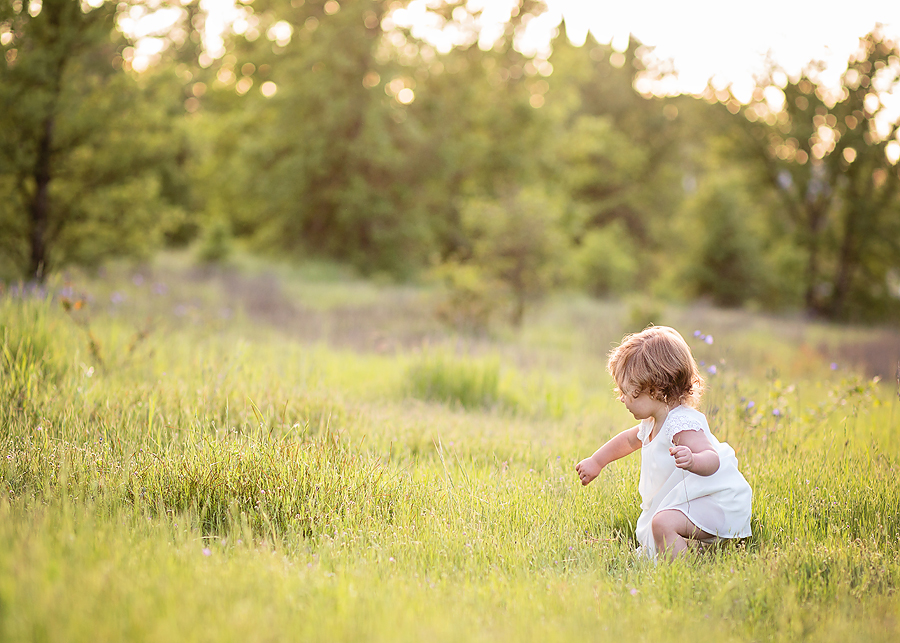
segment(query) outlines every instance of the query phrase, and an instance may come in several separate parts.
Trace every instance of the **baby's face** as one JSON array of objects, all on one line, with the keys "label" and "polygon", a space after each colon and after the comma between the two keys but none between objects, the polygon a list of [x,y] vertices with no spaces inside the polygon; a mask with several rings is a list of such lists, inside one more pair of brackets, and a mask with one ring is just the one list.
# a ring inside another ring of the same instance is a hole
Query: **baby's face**
[{"label": "baby's face", "polygon": [[638,392],[637,387],[633,385],[626,379],[619,384],[619,399],[633,415],[636,420],[643,420],[649,418],[659,411],[659,408],[662,403],[654,399],[647,392]]}]

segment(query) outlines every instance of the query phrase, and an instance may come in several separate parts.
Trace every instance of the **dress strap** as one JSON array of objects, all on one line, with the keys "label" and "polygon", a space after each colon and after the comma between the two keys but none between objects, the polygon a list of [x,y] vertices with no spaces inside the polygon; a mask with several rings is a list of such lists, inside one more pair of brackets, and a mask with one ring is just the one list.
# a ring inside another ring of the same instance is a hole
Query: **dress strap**
[{"label": "dress strap", "polygon": [[671,441],[677,433],[687,430],[700,431],[702,432],[704,428],[701,422],[694,418],[680,413],[674,416],[670,415],[666,420],[663,426],[662,430],[667,440]]}]

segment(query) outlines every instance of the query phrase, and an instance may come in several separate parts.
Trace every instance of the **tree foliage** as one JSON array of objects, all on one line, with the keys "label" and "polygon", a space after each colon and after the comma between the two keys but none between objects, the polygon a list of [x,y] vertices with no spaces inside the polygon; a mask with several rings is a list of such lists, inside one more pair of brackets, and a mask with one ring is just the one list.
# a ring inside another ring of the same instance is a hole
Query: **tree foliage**
[{"label": "tree foliage", "polygon": [[527,303],[531,300],[541,297],[559,276],[559,268],[564,242],[558,223],[560,209],[554,199],[534,188],[507,193],[496,199],[474,199],[464,204],[462,215],[463,228],[470,243],[466,258],[492,280],[502,285],[511,304],[509,319],[515,327],[521,325]]},{"label": "tree foliage", "polygon": [[[0,6],[0,276],[41,275],[70,263],[97,264],[112,255],[147,256],[162,244],[195,244],[203,261],[221,261],[236,247],[296,257],[322,257],[351,264],[363,272],[411,278],[438,268],[451,289],[449,317],[478,327],[507,302],[514,324],[552,286],[578,288],[597,296],[631,296],[635,290],[670,297],[705,297],[720,305],[796,306],[830,318],[887,318],[900,310],[899,126],[883,108],[900,81],[900,51],[876,30],[863,39],[838,88],[825,87],[815,66],[793,79],[774,67],[745,106],[723,89],[698,96],[656,98],[634,90],[653,59],[648,48],[632,39],[623,52],[592,38],[575,47],[562,23],[547,52],[522,52],[527,25],[547,8],[541,0],[511,2],[509,19],[493,34],[480,30],[481,8],[462,0],[427,2],[427,21],[455,43],[441,46],[401,19],[403,3],[392,0],[256,0],[240,3],[223,51],[214,51],[204,35],[207,7],[198,0],[173,5],[147,0],[84,4],[79,0],[14,0]],[[154,36],[162,50],[145,71],[124,26],[155,10],[173,11],[177,21]]]},{"label": "tree foliage", "polygon": [[[415,164],[404,151],[412,146],[416,132],[401,126],[405,107],[384,93],[385,84],[409,82],[380,52],[385,3],[373,0],[336,5],[337,11],[320,4],[275,1],[255,3],[249,10],[256,26],[253,32],[235,36],[231,52],[217,64],[217,74],[197,116],[211,131],[211,146],[203,161],[211,199],[211,217],[223,216],[231,221],[237,234],[253,237],[256,246],[290,252],[325,255],[354,264],[363,269],[401,272],[423,262],[420,252],[429,246],[430,229],[421,222],[421,211],[411,197]],[[255,36],[258,31],[274,38]]]},{"label": "tree foliage", "polygon": [[114,28],[115,6],[106,4],[94,9],[76,0],[47,0],[4,3],[0,9],[0,22],[4,27],[3,58],[0,64],[0,184],[3,194],[0,222],[4,272],[42,279],[47,271],[70,263],[95,264],[110,255],[152,252],[169,217],[179,217],[178,207],[164,198],[165,167],[172,164],[176,144],[166,135],[172,130],[166,103],[147,100],[147,91],[126,72],[122,55],[127,43]]},{"label": "tree foliage", "polygon": [[764,296],[763,247],[757,228],[761,207],[756,204],[739,178],[725,173],[719,173],[703,183],[695,193],[684,201],[684,225],[689,226],[691,232],[685,235],[679,262],[685,266],[684,277],[691,293],[696,296],[709,298],[715,304],[727,307],[735,307]]},{"label": "tree foliage", "polygon": [[[900,86],[900,49],[876,31],[861,39],[859,52],[850,60],[837,91],[818,84],[814,68],[785,84],[782,92],[771,78],[759,88],[755,100],[742,109],[750,136],[740,139],[740,149],[749,150],[761,176],[780,197],[784,228],[805,255],[803,282],[805,308],[813,313],[829,317],[869,317],[898,306],[897,293],[889,293],[891,273],[897,269],[900,255],[900,188],[898,122],[884,121],[883,97]],[[783,107],[774,110],[765,98],[774,94],[776,99],[783,96]]]}]

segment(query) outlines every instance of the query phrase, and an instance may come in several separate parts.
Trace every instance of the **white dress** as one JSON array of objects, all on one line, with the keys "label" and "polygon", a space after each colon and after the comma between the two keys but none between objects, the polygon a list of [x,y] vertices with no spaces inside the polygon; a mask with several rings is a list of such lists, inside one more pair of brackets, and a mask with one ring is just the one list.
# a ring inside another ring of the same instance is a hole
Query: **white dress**
[{"label": "white dress", "polygon": [[[643,420],[638,428],[638,438],[642,441],[639,490],[642,500],[641,506],[642,512],[637,523],[636,534],[644,553],[655,560],[657,552],[651,528],[651,520],[656,513],[663,510],[680,510],[697,527],[720,538],[740,538],[752,535],[750,525],[752,492],[750,486],[739,471],[734,449],[726,443],[718,441],[711,433],[705,416],[697,410],[684,406],[679,406],[669,412],[657,435],[651,438],[654,424],[653,418]],[[669,452],[675,435],[686,430],[702,431],[718,453],[720,464],[716,472],[708,476],[702,476],[677,468],[673,457]]]}]

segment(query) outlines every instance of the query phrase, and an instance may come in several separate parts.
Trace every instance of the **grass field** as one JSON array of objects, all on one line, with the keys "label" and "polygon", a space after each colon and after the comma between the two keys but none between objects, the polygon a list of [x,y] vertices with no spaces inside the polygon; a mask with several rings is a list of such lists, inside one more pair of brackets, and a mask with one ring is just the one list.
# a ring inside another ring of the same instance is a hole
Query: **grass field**
[{"label": "grass field", "polygon": [[843,328],[704,308],[659,307],[652,321],[674,325],[689,339],[709,381],[703,407],[717,436],[733,445],[754,492],[752,539],[672,564],[653,565],[634,556],[633,526],[638,514],[638,456],[613,464],[587,489],[579,485],[573,464],[634,421],[612,395],[605,354],[639,318],[629,306],[561,295],[531,313],[519,332],[500,326],[477,336],[455,334],[435,322],[436,290],[359,281],[333,270],[250,265],[225,271],[196,268],[174,261],[149,267],[111,269],[99,276],[68,275],[41,292],[7,287],[0,299],[0,641],[506,641],[797,641],[892,641],[900,639],[900,403],[896,375],[898,335],[884,330]]}]

